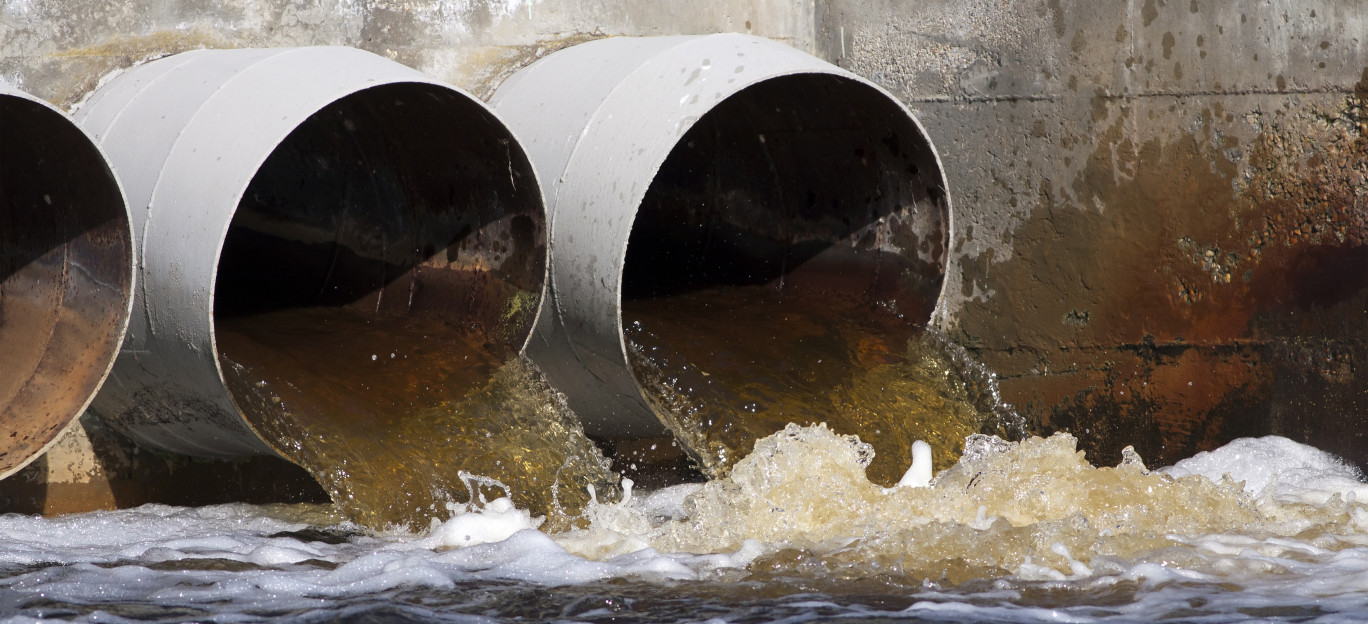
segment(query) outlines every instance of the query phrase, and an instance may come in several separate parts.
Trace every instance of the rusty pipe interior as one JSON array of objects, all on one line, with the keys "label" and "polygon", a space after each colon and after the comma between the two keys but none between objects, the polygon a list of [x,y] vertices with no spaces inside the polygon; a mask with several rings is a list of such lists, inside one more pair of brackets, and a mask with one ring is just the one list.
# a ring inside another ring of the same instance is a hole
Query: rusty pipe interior
[{"label": "rusty pipe interior", "polygon": [[109,372],[127,327],[134,278],[129,217],[121,188],[99,148],[67,116],[48,105],[0,84],[0,420],[7,435],[0,437],[0,478],[10,475],[38,457],[85,408]]}]

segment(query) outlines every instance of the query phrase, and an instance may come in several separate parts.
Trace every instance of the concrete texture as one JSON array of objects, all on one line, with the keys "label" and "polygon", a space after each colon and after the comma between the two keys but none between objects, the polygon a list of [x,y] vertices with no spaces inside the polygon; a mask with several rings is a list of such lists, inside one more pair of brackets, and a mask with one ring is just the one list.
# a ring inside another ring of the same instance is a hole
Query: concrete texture
[{"label": "concrete texture", "polygon": [[60,107],[69,108],[93,89],[102,75],[140,62],[194,48],[345,45],[368,50],[435,76],[484,98],[511,72],[546,53],[587,39],[618,35],[659,35],[722,32],[746,32],[783,41],[804,49],[810,48],[813,26],[809,4],[787,0],[703,0],[698,2],[586,0],[547,1],[525,0],[0,0],[0,77]]},{"label": "concrete texture", "polygon": [[1362,464],[1368,456],[1368,378],[1368,114],[1368,6],[1355,0],[853,0],[674,1],[319,0],[0,0],[0,77],[69,110],[105,75],[145,60],[191,48],[343,44],[378,52],[486,97],[510,72],[559,47],[602,36],[740,31],[770,37],[818,54],[890,89],[916,111],[943,156],[956,212],[948,288],[938,322],[1002,377],[1003,393],[1039,430],[1070,429],[1097,463],[1116,463],[1122,446],[1133,443],[1150,465],[1160,465],[1240,435],[1284,434],[1348,456]]},{"label": "concrete texture", "polygon": [[1368,86],[1367,7],[1356,2],[1163,0],[1100,3],[1084,0],[879,2],[830,0],[817,5],[819,52],[894,91],[916,111],[941,150],[957,212],[950,280],[940,323],[1001,376],[1004,395],[1041,431],[1072,430],[1096,462],[1115,463],[1123,446],[1133,443],[1150,464],[1164,464],[1242,435],[1283,434],[1362,461],[1368,458],[1368,359],[1368,196],[1363,93]]}]

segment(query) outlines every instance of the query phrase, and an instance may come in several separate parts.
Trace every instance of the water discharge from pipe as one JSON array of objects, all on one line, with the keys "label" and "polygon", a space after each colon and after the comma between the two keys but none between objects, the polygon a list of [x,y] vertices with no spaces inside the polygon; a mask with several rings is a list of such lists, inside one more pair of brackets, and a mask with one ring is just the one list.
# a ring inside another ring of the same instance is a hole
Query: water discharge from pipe
[{"label": "water discharge from pipe", "polygon": [[565,526],[587,500],[586,483],[611,493],[617,481],[558,395],[519,354],[537,317],[546,273],[546,224],[539,183],[518,142],[492,113],[475,99],[417,72],[369,53],[347,48],[195,51],[148,63],[108,81],[81,111],[86,124],[113,149],[112,161],[136,197],[143,281],[129,338],[95,408],[114,427],[153,449],[224,459],[274,453],[296,462],[316,478],[348,517],[367,526],[420,528],[451,513],[447,504],[506,495],[549,520],[547,527]]},{"label": "water discharge from pipe", "polygon": [[[959,458],[966,436],[986,432],[1010,440],[1025,436],[1025,425],[1012,409],[992,399],[995,379],[975,375],[974,361],[955,358],[962,354],[943,336],[931,329],[896,342],[870,330],[868,310],[830,305],[830,301],[804,308],[801,296],[777,304],[770,293],[739,292],[639,307],[628,335],[635,372],[642,383],[646,396],[705,474],[715,478],[726,476],[735,462],[748,455],[755,443],[792,423],[803,425],[824,423],[839,433],[856,434],[876,451],[867,471],[869,480],[886,487],[897,483],[912,460],[912,443],[923,439],[934,449],[934,470],[945,470]],[[724,295],[753,313],[785,320],[780,324],[738,329],[733,323],[722,327],[687,315],[705,300],[706,315],[729,309],[717,303]],[[773,344],[790,345],[778,352]]]},{"label": "water discharge from pipe", "polygon": [[752,85],[715,106],[682,137],[661,166],[636,215],[624,262],[622,316],[631,365],[645,398],[707,475],[720,478],[761,439],[791,423],[809,425],[824,422],[840,433],[857,434],[876,447],[869,477],[884,486],[896,483],[910,461],[912,442],[925,438],[936,451],[938,470],[953,465],[967,436],[996,425],[978,410],[965,382],[926,327],[941,286],[946,218],[938,171],[927,155],[931,149],[894,104],[863,85],[828,76],[790,76]]},{"label": "water discharge from pipe", "polygon": [[789,423],[827,423],[842,434],[857,434],[878,451],[869,475],[884,486],[896,483],[911,459],[909,450],[916,439],[930,440],[941,469],[955,462],[966,436],[983,430],[1019,438],[1024,427],[992,397],[991,380],[975,373],[965,354],[928,328],[943,286],[951,217],[949,195],[936,151],[913,115],[882,89],[827,63],[775,43],[742,35],[600,40],[552,54],[511,77],[491,101],[524,140],[548,187],[554,253],[549,307],[528,350],[566,394],[592,434],[611,439],[654,436],[667,429],[707,476],[720,477],[756,443]]},{"label": "water discharge from pipe", "polygon": [[[586,482],[608,492],[614,485],[596,448],[580,433],[577,420],[518,350],[537,314],[544,263],[544,231],[531,192],[520,192],[508,158],[515,148],[488,127],[493,122],[443,99],[426,100],[421,89],[392,85],[385,94],[365,92],[337,101],[303,123],[274,151],[254,177],[236,211],[221,256],[215,296],[216,343],[226,383],[248,421],[278,452],[309,470],[350,518],[369,526],[400,525],[420,527],[470,496],[507,496],[563,527],[588,500]],[[396,124],[386,119],[388,98],[403,102],[411,123]],[[497,479],[504,487],[467,493],[471,474]]]}]

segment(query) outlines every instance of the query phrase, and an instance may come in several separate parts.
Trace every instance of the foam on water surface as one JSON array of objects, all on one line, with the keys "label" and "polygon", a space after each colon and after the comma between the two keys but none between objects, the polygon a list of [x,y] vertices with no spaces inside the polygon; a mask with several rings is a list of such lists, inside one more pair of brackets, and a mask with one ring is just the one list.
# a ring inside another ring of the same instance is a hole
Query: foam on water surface
[{"label": "foam on water surface", "polygon": [[867,444],[821,427],[792,427],[764,440],[722,480],[675,487],[589,503],[582,528],[547,535],[540,519],[503,498],[451,506],[450,518],[418,533],[376,532],[345,523],[328,508],[232,505],[191,509],[154,506],[52,518],[0,515],[0,614],[98,621],[262,620],[283,617],[331,619],[364,612],[374,621],[408,621],[472,617],[668,621],[806,619],[826,615],[954,621],[1042,621],[1306,619],[1347,620],[1368,616],[1368,514],[1353,470],[1312,448],[1278,438],[1243,440],[1162,471],[1149,471],[1133,453],[1118,467],[1093,467],[1065,434],[1010,443],[982,435],[970,438],[960,461],[922,487],[880,487],[863,474],[870,456]]},{"label": "foam on water surface", "polygon": [[[750,539],[764,545],[763,554],[749,563],[749,574],[788,574],[797,569],[841,576],[884,576],[909,585],[927,581],[955,584],[978,578],[1073,579],[1126,570],[1149,561],[1177,562],[1181,568],[1214,575],[1232,564],[1227,561],[1208,561],[1211,536],[1234,536],[1261,541],[1265,548],[1284,549],[1275,539],[1302,541],[1327,551],[1358,545],[1368,511],[1346,499],[1361,483],[1344,479],[1344,465],[1332,461],[1312,466],[1285,458],[1302,494],[1294,499],[1248,492],[1239,483],[1220,475],[1244,469],[1240,453],[1223,453],[1197,474],[1150,472],[1133,453],[1119,467],[1092,467],[1067,434],[1010,443],[986,436],[971,436],[961,462],[936,476],[929,487],[878,487],[863,476],[870,449],[854,437],[837,435],[822,427],[790,427],[758,444],[754,452],[736,465],[730,478],[704,484],[682,500],[679,512],[668,517],[629,505],[591,504],[592,528],[568,533],[562,540],[584,557],[607,557],[642,543],[661,552],[721,553],[738,551]],[[1271,439],[1255,442],[1262,449],[1287,448],[1288,440]],[[1303,446],[1302,459],[1319,452]]]},{"label": "foam on water surface", "polygon": [[1270,495],[1282,500],[1321,503],[1335,493],[1360,497],[1368,493],[1368,485],[1364,485],[1362,473],[1333,455],[1279,436],[1269,436],[1261,438],[1240,438],[1214,451],[1200,453],[1161,471],[1175,477],[1198,474],[1217,481],[1228,475],[1232,480],[1242,482],[1246,492],[1252,495]]}]

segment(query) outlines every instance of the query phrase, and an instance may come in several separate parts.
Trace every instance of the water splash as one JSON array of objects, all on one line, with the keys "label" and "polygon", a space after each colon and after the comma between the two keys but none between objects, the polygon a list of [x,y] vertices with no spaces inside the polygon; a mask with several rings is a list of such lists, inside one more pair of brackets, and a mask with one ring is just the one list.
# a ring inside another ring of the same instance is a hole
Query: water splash
[{"label": "water splash", "polygon": [[909,463],[911,443],[922,438],[935,449],[937,468],[944,469],[956,461],[966,436],[979,431],[1017,440],[1026,435],[1026,424],[998,395],[995,375],[941,333],[922,328],[902,317],[891,304],[792,289],[781,291],[767,285],[708,289],[652,300],[637,300],[623,310],[627,320],[626,339],[633,370],[648,402],[706,475],[720,479],[761,439],[792,423],[807,425],[823,423],[842,433],[859,435],[879,452],[869,467],[870,478],[883,486],[896,483]]},{"label": "water splash", "polygon": [[725,479],[646,492],[607,493],[586,507],[584,528],[557,532],[498,494],[504,487],[485,478],[471,478],[475,502],[452,506],[450,519],[419,534],[368,530],[346,523],[328,507],[230,505],[192,509],[157,506],[56,517],[0,516],[0,611],[20,617],[157,621],[295,619],[442,620],[475,617],[674,622],[841,619],[1046,622],[1179,621],[1362,621],[1368,612],[1368,508],[1357,502],[1368,489],[1347,466],[1310,447],[1279,438],[1242,440],[1164,471],[1149,471],[1133,452],[1117,467],[1091,467],[1066,435],[1012,442],[979,434],[968,439],[961,459],[924,488],[885,488],[869,482],[861,469],[870,458],[868,445],[820,426],[792,427],[767,439]]},{"label": "water splash", "polygon": [[1065,580],[1120,574],[1147,565],[1171,566],[1198,575],[1227,576],[1238,568],[1253,575],[1275,573],[1265,559],[1229,557],[1240,542],[1279,556],[1294,556],[1299,547],[1331,551],[1368,545],[1368,507],[1344,493],[1325,494],[1322,505],[1266,494],[1255,496],[1229,477],[1192,473],[1179,476],[1149,471],[1133,452],[1117,467],[1093,467],[1068,434],[1011,442],[980,434],[969,437],[963,456],[924,488],[885,488],[868,480],[864,471],[871,458],[871,447],[857,438],[838,434],[824,426],[790,426],[761,442],[723,479],[667,492],[676,501],[669,513],[661,513],[659,503],[592,503],[587,513],[592,527],[556,536],[567,549],[588,558],[609,558],[644,547],[677,553],[751,553],[745,577],[763,580],[781,577],[882,578],[913,587],[925,581],[956,585],[977,579]]}]

